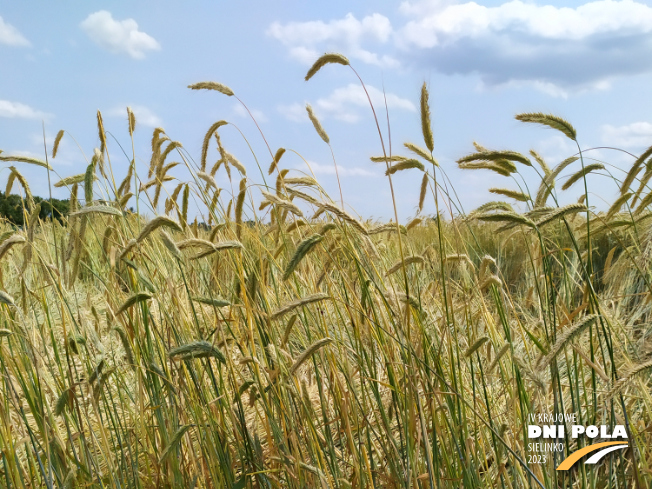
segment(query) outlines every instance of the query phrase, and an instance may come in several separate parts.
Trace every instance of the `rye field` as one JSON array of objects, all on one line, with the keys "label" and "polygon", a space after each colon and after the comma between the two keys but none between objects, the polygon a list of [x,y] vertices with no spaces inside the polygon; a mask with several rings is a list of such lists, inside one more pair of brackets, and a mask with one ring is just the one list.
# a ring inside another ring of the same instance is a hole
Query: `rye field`
[{"label": "rye field", "polygon": [[[63,130],[42,160],[0,153],[8,179],[5,192],[21,195],[25,226],[0,224],[0,487],[15,488],[448,488],[647,488],[651,481],[652,263],[652,146],[623,170],[585,156],[572,123],[544,112],[515,116],[534,131],[557,131],[578,146],[564,161],[545,161],[538,153],[488,149],[477,144],[475,153],[460,156],[458,166],[469,172],[493,172],[503,176],[506,188],[491,188],[496,200],[464,213],[433,145],[427,86],[420,93],[422,133],[392,152],[381,134],[385,108],[372,106],[379,135],[377,154],[368,165],[381,165],[394,198],[393,181],[406,172],[418,173],[422,184],[410,195],[418,209],[434,201],[436,215],[418,214],[409,221],[370,222],[355,214],[340,194],[328,195],[313,175],[284,168],[283,147],[239,161],[223,144],[219,134],[228,123],[220,120],[207,129],[202,148],[185,149],[159,128],[151,134],[150,168],[136,165],[137,155],[128,153],[139,123],[127,108],[122,138],[130,164],[127,175],[114,175],[111,160],[125,157],[106,136],[101,115],[97,113],[99,146],[80,175],[56,175],[51,168]],[[579,425],[626,426],[629,448],[613,453],[594,466],[580,464],[565,472],[554,470],[565,457],[593,440],[565,436],[563,450],[538,461],[528,445],[531,414],[576,413]],[[70,190],[70,213],[62,219],[39,218],[41,209],[21,172],[22,165],[37,165],[52,186]],[[610,181],[616,197],[608,209],[596,208],[585,179],[590,173]],[[363,83],[344,56],[332,54],[321,57],[305,77],[310,80],[321,68],[351,70],[352,79]],[[213,81],[190,85],[205,97],[237,97],[231,89]],[[308,114],[325,145],[331,141],[311,110]],[[582,192],[578,202],[558,205],[566,192]],[[520,176],[526,167],[540,175],[534,186]],[[232,183],[227,189],[217,187],[218,172]]]}]

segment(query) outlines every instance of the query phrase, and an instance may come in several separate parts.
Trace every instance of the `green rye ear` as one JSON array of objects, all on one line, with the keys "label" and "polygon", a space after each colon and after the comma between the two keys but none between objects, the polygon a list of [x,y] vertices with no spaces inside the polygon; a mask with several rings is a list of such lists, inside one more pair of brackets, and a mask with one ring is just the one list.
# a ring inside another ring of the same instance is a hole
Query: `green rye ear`
[{"label": "green rye ear", "polygon": [[294,254],[288,264],[283,275],[283,280],[287,280],[296,269],[304,257],[320,242],[324,239],[324,236],[320,234],[314,234],[301,242],[298,246]]}]

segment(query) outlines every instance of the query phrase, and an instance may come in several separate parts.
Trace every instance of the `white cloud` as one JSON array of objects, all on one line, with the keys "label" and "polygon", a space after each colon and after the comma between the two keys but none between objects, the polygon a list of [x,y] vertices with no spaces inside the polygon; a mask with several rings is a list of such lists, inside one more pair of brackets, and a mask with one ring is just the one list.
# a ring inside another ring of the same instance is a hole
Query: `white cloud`
[{"label": "white cloud", "polygon": [[[568,90],[550,82],[539,80],[511,80],[500,86],[504,87],[515,88],[517,89],[527,87],[531,87],[552,97],[566,99],[570,96]],[[482,90],[488,88],[487,86],[481,83],[479,88]],[[602,88],[607,88],[611,85],[607,83],[602,86]],[[593,88],[599,88],[598,86]]]},{"label": "white cloud", "polygon": [[[377,177],[379,174],[360,167],[347,167],[338,164],[337,171],[340,177],[357,176]],[[333,164],[320,164],[309,160],[309,166],[315,175],[335,175],[336,173],[335,168]]]},{"label": "white cloud", "polygon": [[332,20],[328,22],[318,21],[281,23],[275,22],[268,28],[267,35],[278,40],[288,48],[291,56],[304,64],[312,64],[317,57],[327,51],[333,51],[344,52],[348,56],[354,59],[358,59],[366,63],[387,67],[396,67],[400,63],[394,58],[387,55],[380,55],[361,47],[365,42],[380,45],[387,44],[391,40],[392,30],[391,24],[388,18],[377,13],[364,17],[360,22],[353,14],[349,13],[342,19]]},{"label": "white cloud", "polygon": [[[369,102],[366,94],[361,85],[353,83],[335,90],[327,97],[318,99],[315,104],[315,108],[318,113],[323,113],[326,117],[330,117],[347,122],[356,122],[361,117],[355,107],[368,107]],[[396,109],[412,111],[417,111],[413,103],[390,92],[384,95],[382,91],[368,84],[367,89],[370,98],[375,107],[384,107],[386,99],[388,109]]]},{"label": "white cloud", "polygon": [[298,103],[294,103],[289,105],[281,105],[277,106],[277,111],[287,119],[294,122],[305,122],[307,118],[305,106]]},{"label": "white cloud", "polygon": [[160,44],[152,37],[144,32],[138,30],[138,25],[136,21],[130,18],[120,21],[115,20],[110,12],[102,10],[89,15],[80,25],[83,31],[87,34],[90,39],[103,48],[113,53],[125,53],[135,59],[143,59],[147,51],[160,49]]},{"label": "white cloud", "polygon": [[387,17],[379,14],[368,15],[360,21],[350,14],[343,18],[329,21],[273,23],[266,33],[284,44],[292,57],[306,64],[313,62],[323,51],[335,50],[362,62],[389,67],[404,66],[421,70],[430,69],[446,75],[478,76],[484,86],[531,87],[555,97],[565,97],[582,91],[607,89],[616,78],[652,72],[652,6],[639,0],[591,0],[574,7],[544,6],[528,0],[512,0],[493,6],[485,6],[473,1],[437,0],[403,1],[397,10],[404,15],[392,24]]},{"label": "white cloud", "polygon": [[21,103],[4,100],[0,100],[0,117],[11,118],[34,119],[49,119],[53,117],[51,114],[46,113],[36,110],[29,106]]},{"label": "white cloud", "polygon": [[[513,0],[494,7],[487,7],[473,2],[450,4],[436,0],[416,4],[404,3],[401,10],[414,18],[397,31],[396,44],[416,64],[429,66],[445,74],[477,74],[486,85],[501,85],[513,82],[530,82],[537,88],[556,95],[569,90],[602,89],[615,77],[652,71],[652,7],[632,0],[598,0],[586,3],[575,8],[540,5]],[[417,15],[426,11],[430,5],[434,10],[433,14]]]},{"label": "white cloud", "polygon": [[576,8],[558,8],[550,5],[540,6],[533,3],[525,3],[520,0],[513,0],[495,7],[486,7],[473,2],[451,5],[433,15],[410,22],[403,29],[402,36],[409,44],[419,47],[430,47],[455,42],[464,38],[480,38],[492,33],[502,33],[513,35],[519,32],[540,39],[552,39],[568,41],[584,39],[601,34],[627,35],[649,33],[652,29],[652,8],[632,0],[599,0],[581,5]]},{"label": "white cloud", "polygon": [[[56,135],[52,134],[47,134],[45,140],[48,153],[48,160],[51,166],[61,166],[86,165],[83,154],[78,147],[66,133],[64,135],[59,144],[55,160],[51,157]],[[30,156],[42,160],[44,159],[43,148],[43,133],[32,133],[29,138],[31,145],[37,151],[16,151],[11,154],[18,154],[22,156]]]},{"label": "white cloud", "polygon": [[637,122],[622,126],[603,125],[601,128],[602,141],[606,144],[617,147],[630,148],[634,148],[647,147],[652,145],[652,123],[646,122]]},{"label": "white cloud", "polygon": [[[336,89],[327,97],[319,99],[312,105],[318,117],[325,119],[331,118],[349,123],[354,123],[360,120],[361,114],[364,110],[369,110],[369,103],[367,95],[361,85],[352,83],[346,86]],[[414,112],[416,108],[413,103],[392,93],[385,93],[371,85],[367,85],[366,87],[373,104],[377,109],[385,107],[385,98],[388,109],[408,110]],[[299,122],[308,121],[305,106],[296,103],[285,106],[280,106],[279,110],[287,119]]]},{"label": "white cloud", "polygon": [[448,6],[456,3],[455,0],[426,0],[424,1],[413,2],[405,1],[400,3],[399,10],[402,14],[410,16],[425,16],[432,15],[439,12]]},{"label": "white cloud", "polygon": [[120,117],[124,118],[126,124],[127,116],[127,111],[126,107],[129,106],[133,112],[136,118],[136,129],[140,126],[150,127],[152,128],[159,127],[163,125],[161,118],[148,108],[141,105],[120,105],[122,106],[117,106],[107,111],[107,115],[114,117]]},{"label": "white cloud", "polygon": [[[571,157],[577,153],[577,146],[564,136],[559,134],[555,134],[540,141],[535,145],[535,149],[543,158],[547,163],[550,168],[553,168],[567,158]],[[597,152],[592,152],[592,157],[597,157],[599,156]]]},{"label": "white cloud", "polygon": [[30,42],[13,26],[5,22],[0,15],[0,44],[4,44],[12,46],[30,46]]},{"label": "white cloud", "polygon": [[45,159],[43,153],[39,153],[28,150],[16,150],[11,152],[11,155],[27,157],[41,160]]},{"label": "white cloud", "polygon": [[[268,119],[264,112],[261,111],[261,110],[249,108],[251,114],[258,123],[263,123],[268,121]],[[238,103],[233,106],[233,111],[238,117],[245,118],[250,118],[249,114],[246,110],[241,104]]]}]

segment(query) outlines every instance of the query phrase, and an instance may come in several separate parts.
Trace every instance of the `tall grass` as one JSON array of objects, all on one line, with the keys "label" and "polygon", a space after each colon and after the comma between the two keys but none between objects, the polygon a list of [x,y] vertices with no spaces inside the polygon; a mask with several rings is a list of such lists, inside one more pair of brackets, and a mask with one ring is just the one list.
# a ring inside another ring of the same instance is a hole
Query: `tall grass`
[{"label": "tall grass", "polygon": [[[390,154],[377,122],[383,156],[372,158],[386,165],[388,185],[404,171],[423,174],[414,196],[420,210],[426,198],[436,203],[436,217],[418,216],[406,226],[364,222],[331,199],[315,179],[293,175],[283,168],[283,148],[271,154],[275,185],[258,184],[223,146],[219,134],[226,121],[214,123],[205,135],[200,165],[159,127],[153,133],[149,174],[137,167],[134,153],[125,180],[115,182],[101,115],[97,119],[102,144],[84,174],[62,179],[59,185],[71,189],[72,213],[64,223],[40,220],[29,204],[29,187],[16,168],[11,174],[26,202],[26,226],[21,230],[4,223],[0,237],[0,487],[141,487],[312,488],[641,487],[650,481],[651,399],[649,387],[651,341],[650,232],[649,151],[635,161],[615,207],[604,213],[591,210],[587,185],[578,204],[559,207],[557,190],[562,170],[572,171],[571,184],[596,171],[620,186],[620,178],[580,153],[550,168],[540,155],[482,149],[460,159],[460,168],[497,172],[514,182],[514,188],[491,190],[516,203],[494,202],[465,214],[435,156],[426,85],[421,93],[423,145],[407,143],[408,157]],[[597,468],[558,472],[554,468],[587,440],[566,438],[564,450],[540,465],[529,460],[527,429],[530,413],[577,413],[580,424],[626,424],[631,448],[611,456]],[[580,137],[567,120],[543,114],[521,114],[517,119],[549,126],[575,141]],[[342,55],[327,55],[310,68],[307,80],[331,62],[342,66],[327,69],[353,69]],[[190,88],[216,90],[200,96],[233,96],[233,90],[218,83],[202,82]],[[539,188],[531,194],[522,170],[539,174]],[[47,162],[3,155],[3,160],[49,167]],[[217,188],[216,172],[225,172],[232,188]],[[184,166],[192,178],[184,182],[169,172]],[[130,138],[139,131],[132,111],[127,111]],[[138,213],[125,209],[135,195]],[[190,201],[200,208],[197,218],[191,215]]]}]

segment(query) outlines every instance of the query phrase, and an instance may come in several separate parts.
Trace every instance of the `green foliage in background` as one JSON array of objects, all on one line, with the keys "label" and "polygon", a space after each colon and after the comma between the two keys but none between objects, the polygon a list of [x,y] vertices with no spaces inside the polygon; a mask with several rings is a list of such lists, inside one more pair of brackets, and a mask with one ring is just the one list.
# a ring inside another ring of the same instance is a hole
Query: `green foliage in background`
[{"label": "green foliage in background", "polygon": [[[30,208],[25,209],[24,200],[19,196],[15,194],[6,195],[0,191],[0,217],[10,223],[21,227],[24,223],[26,212],[29,216]],[[35,204],[41,203],[41,207],[39,217],[42,221],[52,217],[53,212],[55,218],[60,221],[69,214],[69,199],[62,200],[58,199],[44,199],[37,196],[33,198]]]}]

